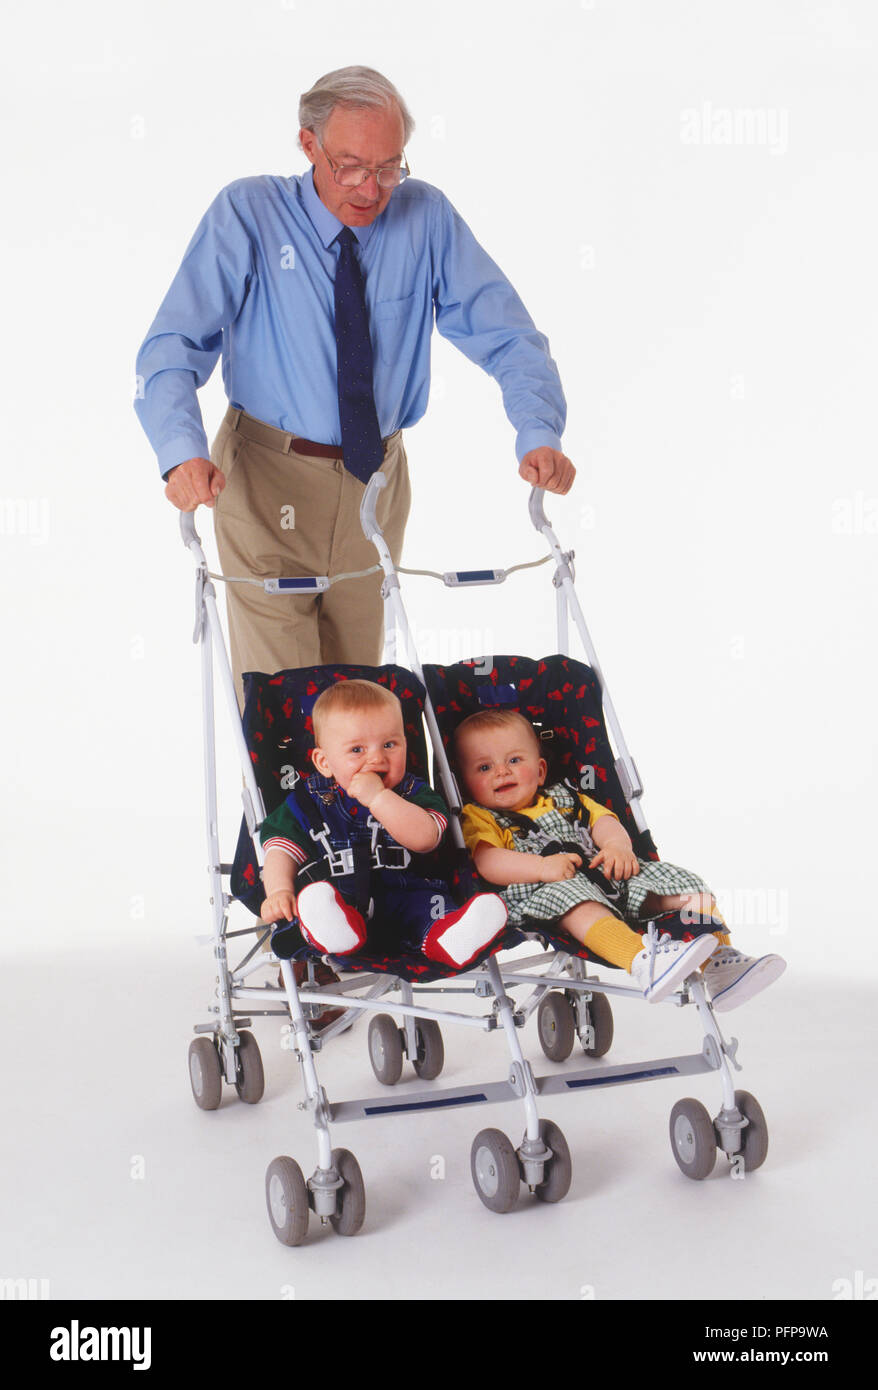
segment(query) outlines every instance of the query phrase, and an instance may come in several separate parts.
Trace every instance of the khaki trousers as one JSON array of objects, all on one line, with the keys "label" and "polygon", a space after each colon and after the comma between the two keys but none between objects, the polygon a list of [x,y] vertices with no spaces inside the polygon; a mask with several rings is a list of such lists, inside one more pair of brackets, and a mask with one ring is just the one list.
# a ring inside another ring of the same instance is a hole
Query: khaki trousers
[{"label": "khaki trousers", "polygon": [[[346,470],[341,461],[294,451],[292,436],[230,407],[219,429],[211,451],[212,462],[225,474],[226,484],[215,503],[215,530],[222,571],[227,576],[256,577],[327,575],[366,569],[378,562],[377,550],[363,535],[358,512],[366,486]],[[317,596],[269,594],[250,584],[226,584],[231,656],[238,697],[242,702],[241,672],[253,670],[271,673],[288,668],[337,663],[380,664],[383,644],[383,602],[380,595],[382,572],[364,578],[343,580]],[[407,458],[400,430],[388,438],[381,470],[389,480],[378,496],[376,514],[395,564],[399,564],[411,497]]]}]

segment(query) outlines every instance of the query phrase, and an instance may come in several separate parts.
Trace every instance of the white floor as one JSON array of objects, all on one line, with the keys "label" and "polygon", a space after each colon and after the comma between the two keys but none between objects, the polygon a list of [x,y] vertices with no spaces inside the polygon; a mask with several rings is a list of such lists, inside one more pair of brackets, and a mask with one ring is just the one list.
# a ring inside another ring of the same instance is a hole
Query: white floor
[{"label": "white floor", "polygon": [[[824,985],[791,969],[772,990],[725,1018],[725,1033],[740,1038],[741,1086],[755,1093],[768,1117],[771,1142],[765,1167],[736,1181],[721,1155],[713,1176],[702,1184],[685,1180],[672,1159],[667,1131],[670,1108],[681,1095],[697,1095],[715,1114],[721,1100],[717,1077],[712,1074],[546,1099],[540,1109],[562,1127],[573,1154],[574,1176],[567,1199],[550,1208],[526,1197],[508,1216],[493,1215],[476,1198],[468,1166],[475,1131],[490,1124],[520,1141],[524,1115],[518,1102],[336,1126],[332,1141],[355,1151],[364,1173],[369,1210],[360,1235],[346,1240],[312,1218],[308,1240],[297,1250],[280,1246],[268,1226],[263,1173],[274,1155],[290,1153],[309,1175],[317,1161],[312,1121],[296,1108],[301,1089],[296,1060],[281,1048],[277,1020],[255,1021],[268,1078],[262,1103],[245,1107],[229,1089],[218,1112],[200,1112],[190,1096],[186,1057],[193,1023],[204,1020],[212,976],[210,950],[188,937],[177,950],[164,935],[147,946],[134,935],[111,949],[79,938],[77,948],[45,955],[20,953],[4,962],[3,1278],[47,1279],[50,1298],[280,1299],[437,1298],[486,1299],[833,1298],[839,1281],[878,1276],[874,1189],[876,1011],[873,989],[839,977]],[[649,1007],[625,1000],[616,1003],[616,1043],[607,1061],[640,1060],[699,1050],[700,1033],[694,1008]],[[446,1067],[435,1087],[503,1078],[507,1057],[502,1035],[445,1027]],[[362,1022],[317,1058],[330,1101],[380,1092],[367,1059]],[[538,1075],[555,1069],[540,1053],[533,1019],[521,1036]]]}]

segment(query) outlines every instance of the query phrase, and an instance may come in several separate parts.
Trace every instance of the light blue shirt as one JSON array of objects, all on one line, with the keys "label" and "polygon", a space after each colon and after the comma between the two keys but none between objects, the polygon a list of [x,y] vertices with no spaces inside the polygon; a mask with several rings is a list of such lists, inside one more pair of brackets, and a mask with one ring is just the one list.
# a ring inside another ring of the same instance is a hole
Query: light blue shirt
[{"label": "light blue shirt", "polygon": [[[221,352],[223,381],[228,401],[261,420],[312,441],[340,445],[334,305],[334,282],[342,224],[317,196],[311,166],[305,175],[248,177],[231,183],[218,194],[200,222],[138,354],[135,410],[157,455],[161,474],[192,457],[210,457],[196,391],[209,379]],[[395,189],[385,209],[370,226],[353,228],[364,276],[374,358],[373,388],[382,438],[416,423],[426,412],[430,381],[430,341],[434,319],[439,332],[500,383],[505,411],[516,432],[517,458],[544,444],[560,451],[567,405],[547,338],[538,332],[517,293],[440,190],[420,180],[409,179]]]}]

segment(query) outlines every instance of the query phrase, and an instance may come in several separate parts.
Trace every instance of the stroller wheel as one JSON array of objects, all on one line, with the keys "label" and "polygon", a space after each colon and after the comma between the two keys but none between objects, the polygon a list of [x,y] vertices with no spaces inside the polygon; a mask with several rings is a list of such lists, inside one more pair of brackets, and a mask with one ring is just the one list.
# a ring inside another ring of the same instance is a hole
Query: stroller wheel
[{"label": "stroller wheel", "polygon": [[686,1098],[676,1103],[670,1115],[670,1135],[672,1150],[679,1167],[686,1176],[694,1180],[704,1179],[712,1172],[716,1159],[717,1141],[713,1123],[706,1108],[696,1099]]},{"label": "stroller wheel", "polygon": [[546,1057],[555,1062],[563,1062],[569,1057],[573,1047],[575,1034],[575,1022],[573,1010],[569,1000],[565,994],[559,991],[551,991],[542,998],[538,1010],[538,1032],[540,1044]]},{"label": "stroller wheel", "polygon": [[614,1035],[614,1022],[610,1001],[604,993],[595,992],[587,1005],[588,1031],[584,1030],[581,1036],[584,1051],[587,1056],[598,1058],[604,1056],[609,1050],[612,1044]]},{"label": "stroller wheel", "polygon": [[222,1070],[217,1049],[212,1039],[203,1035],[191,1041],[188,1056],[190,1081],[194,1098],[200,1109],[207,1110],[214,1110],[219,1107],[222,1097]]},{"label": "stroller wheel", "polygon": [[481,1200],[489,1210],[499,1213],[509,1212],[517,1201],[521,1179],[518,1157],[510,1141],[504,1133],[495,1129],[485,1129],[478,1134],[473,1142],[471,1153],[471,1171],[476,1190]]},{"label": "stroller wheel", "polygon": [[415,1072],[421,1079],[430,1080],[435,1079],[442,1071],[444,1064],[444,1045],[440,1028],[437,1022],[431,1019],[421,1019],[416,1022],[417,1050],[416,1057],[412,1059]]},{"label": "stroller wheel", "polygon": [[368,1041],[370,1061],[377,1079],[383,1085],[392,1086],[398,1082],[402,1073],[403,1061],[403,1048],[401,1032],[391,1015],[379,1014],[372,1018],[368,1032]]},{"label": "stroller wheel", "polygon": [[540,1136],[544,1144],[552,1150],[552,1157],[545,1166],[545,1178],[534,1189],[535,1196],[541,1201],[548,1203],[558,1202],[564,1198],[569,1190],[572,1174],[572,1164],[570,1152],[565,1138],[559,1127],[551,1121],[540,1120]]},{"label": "stroller wheel", "polygon": [[344,1236],[353,1236],[361,1229],[365,1216],[365,1192],[362,1174],[357,1160],[350,1151],[340,1148],[332,1151],[332,1161],[344,1184],[337,1193],[338,1207],[337,1212],[328,1218],[337,1233]]},{"label": "stroller wheel", "polygon": [[235,1086],[239,1098],[246,1103],[255,1104],[261,1099],[264,1092],[264,1071],[260,1051],[254,1035],[243,1030],[239,1035],[239,1044],[236,1050],[236,1075]]},{"label": "stroller wheel", "polygon": [[298,1246],[304,1241],[307,1232],[309,1217],[308,1190],[300,1167],[292,1158],[281,1156],[273,1160],[266,1172],[266,1199],[270,1222],[275,1235],[280,1242],[288,1246]]},{"label": "stroller wheel", "polygon": [[735,1102],[740,1112],[749,1122],[742,1132],[742,1147],[740,1151],[744,1158],[744,1170],[749,1173],[761,1166],[767,1156],[768,1144],[767,1124],[761,1107],[754,1097],[748,1091],[735,1091]]}]

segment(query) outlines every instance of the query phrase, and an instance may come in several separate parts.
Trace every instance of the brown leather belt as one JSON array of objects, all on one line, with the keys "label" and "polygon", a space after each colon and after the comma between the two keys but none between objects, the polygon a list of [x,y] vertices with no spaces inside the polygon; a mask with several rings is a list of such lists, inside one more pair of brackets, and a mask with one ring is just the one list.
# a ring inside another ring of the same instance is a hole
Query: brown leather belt
[{"label": "brown leather belt", "polygon": [[[304,439],[272,426],[248,414],[240,408],[229,406],[224,421],[245,437],[281,453],[296,452],[302,454],[343,461],[344,453],[341,445],[327,444]],[[397,431],[383,441],[385,457],[389,445],[401,431]]]}]

